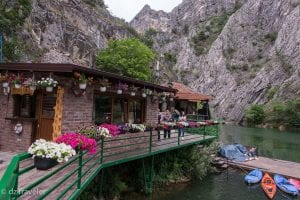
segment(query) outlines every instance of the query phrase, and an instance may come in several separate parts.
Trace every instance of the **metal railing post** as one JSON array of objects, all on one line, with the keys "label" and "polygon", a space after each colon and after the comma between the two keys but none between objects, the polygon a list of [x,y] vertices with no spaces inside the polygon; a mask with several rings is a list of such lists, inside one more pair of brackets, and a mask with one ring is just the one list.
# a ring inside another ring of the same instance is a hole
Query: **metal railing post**
[{"label": "metal railing post", "polygon": [[180,129],[179,131],[180,128],[178,126],[178,130],[177,128],[178,132],[177,136],[178,134],[178,147],[180,144]]},{"label": "metal railing post", "polygon": [[100,164],[104,163],[103,162],[104,146],[104,139],[105,138],[101,139],[101,149],[100,160]]},{"label": "metal railing post", "polygon": [[80,189],[81,187],[82,170],[82,156],[83,158],[82,150],[79,150],[78,166],[78,178],[77,185],[77,189]]},{"label": "metal railing post", "polygon": [[152,139],[153,141],[152,136],[153,136],[152,127],[150,130],[150,135],[149,148],[149,152],[152,152]]},{"label": "metal railing post", "polygon": [[15,183],[13,187],[13,191],[8,191],[8,192],[11,197],[11,199],[17,199],[17,195],[22,191],[18,191],[18,186],[19,170],[19,164],[18,162],[15,172],[14,170],[14,174],[16,177]]}]

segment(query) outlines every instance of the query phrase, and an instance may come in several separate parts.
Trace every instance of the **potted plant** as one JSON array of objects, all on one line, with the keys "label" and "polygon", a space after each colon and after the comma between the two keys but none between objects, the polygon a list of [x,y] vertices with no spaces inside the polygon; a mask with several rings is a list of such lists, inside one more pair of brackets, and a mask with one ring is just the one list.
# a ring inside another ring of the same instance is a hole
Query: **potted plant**
[{"label": "potted plant", "polygon": [[84,135],[77,133],[72,132],[68,132],[59,136],[56,140],[57,143],[64,143],[70,145],[73,149],[78,150],[85,150],[89,151],[90,154],[95,154],[96,152],[96,148],[97,144],[95,140],[96,139],[92,139]]},{"label": "potted plant", "polygon": [[14,87],[18,89],[21,88],[22,83],[24,82],[24,78],[23,76],[18,74],[18,75],[13,74],[11,75],[10,75],[9,79],[10,79],[12,84],[14,84]]},{"label": "potted plant", "polygon": [[138,89],[138,87],[136,87],[133,85],[132,84],[129,88],[130,94],[131,96],[135,96],[136,93]]},{"label": "potted plant", "polygon": [[109,88],[110,84],[110,83],[108,79],[104,78],[103,78],[99,80],[100,87],[100,91],[102,92],[106,92],[108,86]]},{"label": "potted plant", "polygon": [[72,147],[63,143],[59,144],[53,142],[47,141],[43,139],[38,139],[40,140],[36,140],[29,148],[27,152],[33,155],[34,160],[34,164],[36,168],[42,170],[46,170],[54,166],[59,163],[63,162],[64,161],[68,161],[70,157],[71,157],[77,154],[76,153]]},{"label": "potted plant", "polygon": [[128,90],[128,85],[124,83],[118,83],[115,87],[117,91],[117,94],[122,94],[124,90],[125,91]]},{"label": "potted plant", "polygon": [[2,83],[2,87],[5,88],[6,88],[10,85],[9,84],[7,80],[8,76],[7,74],[2,75],[0,72],[0,82]]},{"label": "potted plant", "polygon": [[41,80],[37,81],[37,85],[40,87],[45,88],[47,92],[53,92],[53,87],[54,89],[57,85],[59,83],[50,77],[47,78],[41,78]]},{"label": "potted plant", "polygon": [[140,132],[144,132],[146,130],[146,126],[143,124],[126,124],[129,128],[129,132],[134,133]]},{"label": "potted plant", "polygon": [[142,91],[142,97],[146,98],[147,96],[151,95],[153,91],[149,89],[143,88]]},{"label": "potted plant", "polygon": [[121,131],[120,130],[118,126],[114,124],[110,124],[104,123],[105,124],[101,124],[100,127],[105,128],[109,131],[110,135],[115,136],[119,134],[120,134]]},{"label": "potted plant", "polygon": [[107,137],[111,137],[109,130],[103,127],[100,127],[92,125],[91,126],[87,126],[80,128],[79,129],[77,132],[90,138],[97,140],[103,139]]},{"label": "potted plant", "polygon": [[92,83],[93,79],[93,77],[86,77],[85,74],[79,74],[77,81],[78,83],[79,89],[85,90],[87,86],[87,84],[88,84]]}]

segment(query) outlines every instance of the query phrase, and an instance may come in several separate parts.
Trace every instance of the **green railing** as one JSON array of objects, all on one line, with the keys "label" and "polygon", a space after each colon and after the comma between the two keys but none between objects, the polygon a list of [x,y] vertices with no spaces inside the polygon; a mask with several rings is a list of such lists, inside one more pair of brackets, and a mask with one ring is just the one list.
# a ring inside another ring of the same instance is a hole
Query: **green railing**
[{"label": "green railing", "polygon": [[[142,158],[155,155],[160,153],[187,146],[200,143],[206,141],[205,137],[206,133],[201,136],[194,134],[186,134],[184,141],[180,138],[177,131],[173,131],[171,139],[163,139],[163,134],[160,130],[136,134],[132,133],[122,135],[118,137],[102,140],[97,143],[97,153],[93,155],[89,155],[87,151],[81,151],[66,163],[60,164],[49,171],[42,171],[36,170],[31,159],[31,155],[27,153],[22,153],[13,157],[2,178],[0,184],[0,199],[16,199],[24,195],[34,195],[37,199],[52,198],[54,194],[56,199],[68,198],[69,199],[76,199],[80,194],[91,182],[100,171],[104,168]],[[29,184],[19,186],[23,179],[28,179]],[[158,139],[159,135],[162,138],[159,142]],[[213,136],[207,140],[214,140]],[[32,174],[26,178],[22,176]],[[38,175],[33,175],[36,173],[42,173]]]}]

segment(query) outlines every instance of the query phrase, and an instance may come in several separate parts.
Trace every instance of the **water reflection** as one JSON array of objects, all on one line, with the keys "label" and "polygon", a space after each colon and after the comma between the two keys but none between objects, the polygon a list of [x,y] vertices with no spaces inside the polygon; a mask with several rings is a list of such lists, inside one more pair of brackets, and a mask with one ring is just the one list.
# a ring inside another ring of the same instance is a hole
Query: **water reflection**
[{"label": "water reflection", "polygon": [[[227,177],[227,170],[218,175],[211,175],[207,177],[203,180],[188,184],[184,186],[182,185],[172,185],[167,187],[163,190],[155,192],[152,197],[143,197],[139,196],[131,197],[130,199],[140,200],[145,199],[150,200],[262,200],[267,199],[259,183],[252,186],[248,186],[244,181],[244,173],[240,171],[229,169]],[[290,199],[295,200],[295,199],[299,200],[300,197],[294,197],[287,195],[278,190],[274,199],[277,200],[286,200]]]},{"label": "water reflection", "polygon": [[280,131],[273,129],[269,129],[249,128],[237,126],[225,125],[221,127],[220,139],[224,144],[235,143],[241,143],[245,145],[253,146],[257,146],[259,155],[273,158],[287,160],[291,161],[300,162],[300,133],[296,131]]}]

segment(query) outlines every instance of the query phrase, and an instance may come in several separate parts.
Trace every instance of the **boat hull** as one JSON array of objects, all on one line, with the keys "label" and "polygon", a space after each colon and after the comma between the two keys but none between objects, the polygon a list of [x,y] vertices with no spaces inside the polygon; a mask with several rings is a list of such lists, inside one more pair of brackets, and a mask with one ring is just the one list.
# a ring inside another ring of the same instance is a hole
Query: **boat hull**
[{"label": "boat hull", "polygon": [[248,184],[252,184],[259,183],[261,181],[262,177],[263,174],[261,170],[257,169],[255,169],[253,170],[246,175],[245,178],[244,177],[246,183]]},{"label": "boat hull", "polygon": [[261,186],[264,191],[266,195],[269,199],[273,199],[275,195],[276,191],[276,185],[274,181],[271,176],[267,173],[266,172],[262,179],[261,184]]},{"label": "boat hull", "polygon": [[300,180],[294,179],[289,179],[288,181],[295,186],[298,190],[299,192],[300,190]]},{"label": "boat hull", "polygon": [[298,189],[286,179],[282,176],[277,174],[275,175],[274,176],[274,180],[278,188],[286,193],[291,194],[289,195],[294,195],[294,196],[298,195]]}]

